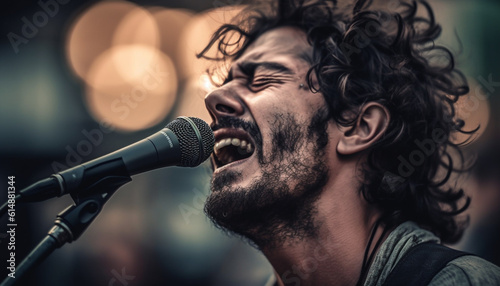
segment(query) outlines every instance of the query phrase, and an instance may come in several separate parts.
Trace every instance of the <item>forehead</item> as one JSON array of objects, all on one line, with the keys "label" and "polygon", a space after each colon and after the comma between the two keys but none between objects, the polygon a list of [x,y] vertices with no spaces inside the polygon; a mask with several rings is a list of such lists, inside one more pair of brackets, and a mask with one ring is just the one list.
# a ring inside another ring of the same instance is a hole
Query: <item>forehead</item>
[{"label": "forehead", "polygon": [[266,32],[260,36],[248,47],[240,58],[235,62],[252,61],[267,61],[271,60],[276,61],[285,60],[302,60],[310,63],[312,56],[312,48],[307,41],[307,35],[301,30],[294,27],[280,27]]}]

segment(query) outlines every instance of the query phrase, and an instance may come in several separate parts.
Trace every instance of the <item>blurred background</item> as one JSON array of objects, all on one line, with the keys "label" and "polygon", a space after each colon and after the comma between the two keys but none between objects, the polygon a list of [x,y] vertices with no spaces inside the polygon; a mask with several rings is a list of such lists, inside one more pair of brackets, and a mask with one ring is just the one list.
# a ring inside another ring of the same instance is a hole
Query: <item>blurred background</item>
[{"label": "blurred background", "polygon": [[[43,0],[37,1],[6,1],[1,9],[0,72],[0,181],[4,187],[2,203],[7,199],[7,176],[15,176],[15,186],[19,190],[42,178],[129,145],[161,129],[164,125],[180,115],[195,116],[211,122],[202,99],[213,86],[204,72],[209,65],[206,61],[196,59],[195,54],[203,48],[216,28],[231,19],[241,8],[241,0],[120,1]],[[206,163],[196,168],[166,168],[139,175],[112,196],[97,219],[78,240],[55,251],[48,259],[23,281],[23,285],[262,285],[272,273],[271,267],[260,253],[237,238],[228,237],[214,227],[203,213],[203,204],[209,189],[210,170]],[[470,209],[471,225],[461,242],[454,247],[478,254],[500,265],[500,154],[499,149],[500,97],[500,3],[496,1],[430,0],[443,31],[440,42],[459,54],[457,62],[469,79],[472,92],[458,104],[458,111],[471,129],[480,124],[482,130],[466,150],[479,153],[478,163],[472,175],[463,178],[463,183],[474,201]],[[40,203],[16,206],[16,258],[17,264],[45,235],[52,226],[56,215],[73,201],[67,196]],[[2,279],[6,274],[7,247],[5,234],[7,221],[5,217],[0,220],[0,260]]]}]

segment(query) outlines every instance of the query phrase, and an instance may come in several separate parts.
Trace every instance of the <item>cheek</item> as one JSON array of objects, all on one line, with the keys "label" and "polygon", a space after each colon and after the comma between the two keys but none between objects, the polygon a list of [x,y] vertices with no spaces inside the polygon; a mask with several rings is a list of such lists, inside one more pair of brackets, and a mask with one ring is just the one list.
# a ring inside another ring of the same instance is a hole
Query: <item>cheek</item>
[{"label": "cheek", "polygon": [[253,99],[251,102],[248,102],[248,106],[253,118],[251,120],[256,123],[261,133],[263,144],[263,151],[266,151],[267,147],[272,140],[272,131],[276,129],[276,118],[292,115],[297,122],[305,127],[309,125],[313,115],[317,113],[319,109],[326,107],[326,104],[321,93],[313,93],[308,90],[297,92],[298,86],[297,82],[297,89],[292,93],[288,88],[278,94],[274,94],[262,95]]}]

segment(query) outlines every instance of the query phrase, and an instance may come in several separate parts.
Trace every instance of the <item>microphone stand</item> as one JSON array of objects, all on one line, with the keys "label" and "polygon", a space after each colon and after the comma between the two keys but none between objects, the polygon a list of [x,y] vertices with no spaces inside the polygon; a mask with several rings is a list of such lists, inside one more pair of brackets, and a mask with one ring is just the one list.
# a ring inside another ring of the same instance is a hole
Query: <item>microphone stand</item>
[{"label": "microphone stand", "polygon": [[50,229],[47,235],[17,267],[15,273],[15,278],[7,276],[0,286],[7,286],[16,285],[17,281],[33,268],[38,265],[52,253],[57,248],[59,248],[65,244],[77,240],[86,229],[97,216],[106,202],[117,189],[132,180],[124,167],[119,174],[106,177],[92,185],[87,187],[83,190],[78,190],[70,194],[75,204],[71,205],[57,215],[54,226]]}]

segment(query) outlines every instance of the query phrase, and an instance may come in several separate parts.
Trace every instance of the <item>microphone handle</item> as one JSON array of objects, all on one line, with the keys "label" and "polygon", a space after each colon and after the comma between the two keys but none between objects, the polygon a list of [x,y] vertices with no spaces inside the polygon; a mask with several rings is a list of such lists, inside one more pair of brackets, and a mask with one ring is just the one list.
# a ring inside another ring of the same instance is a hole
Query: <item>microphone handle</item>
[{"label": "microphone handle", "polygon": [[58,197],[70,193],[72,194],[84,191],[102,180],[127,177],[154,169],[179,164],[181,157],[181,153],[178,138],[169,128],[165,128],[160,131],[140,141],[116,151],[98,158],[55,174],[48,178],[31,185],[19,192],[21,202],[31,202],[42,201],[54,197]]}]

